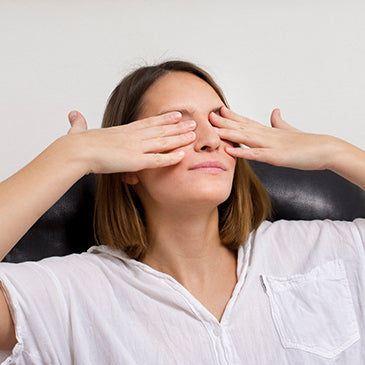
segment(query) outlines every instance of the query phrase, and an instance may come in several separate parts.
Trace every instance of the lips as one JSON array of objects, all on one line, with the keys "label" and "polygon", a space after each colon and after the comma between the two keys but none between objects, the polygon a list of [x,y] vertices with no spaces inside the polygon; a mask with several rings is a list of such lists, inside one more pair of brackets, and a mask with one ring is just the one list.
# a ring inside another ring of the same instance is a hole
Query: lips
[{"label": "lips", "polygon": [[189,169],[189,170],[194,171],[198,171],[210,173],[220,173],[226,171],[226,169],[224,165],[221,162],[217,161],[207,161],[196,165]]}]

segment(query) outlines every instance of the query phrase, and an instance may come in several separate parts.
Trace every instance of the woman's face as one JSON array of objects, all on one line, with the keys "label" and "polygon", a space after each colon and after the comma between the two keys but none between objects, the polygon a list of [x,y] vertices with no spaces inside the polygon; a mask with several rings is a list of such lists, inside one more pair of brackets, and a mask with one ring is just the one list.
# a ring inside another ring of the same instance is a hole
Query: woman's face
[{"label": "woman's face", "polygon": [[[224,104],[212,87],[200,78],[187,72],[172,72],[161,77],[148,89],[143,98],[143,107],[138,119],[157,115],[170,111],[181,111],[184,120],[194,120],[197,125],[195,130],[196,138],[190,145],[179,148],[185,152],[183,160],[178,165],[154,169],[146,169],[136,173],[138,180],[135,188],[145,208],[152,204],[160,204],[174,206],[190,206],[202,205],[217,206],[229,197],[231,190],[236,160],[225,152],[225,147],[231,143],[220,139],[209,120],[209,114],[213,111],[219,112],[219,110]],[[211,168],[209,164],[219,165],[223,168]]]}]

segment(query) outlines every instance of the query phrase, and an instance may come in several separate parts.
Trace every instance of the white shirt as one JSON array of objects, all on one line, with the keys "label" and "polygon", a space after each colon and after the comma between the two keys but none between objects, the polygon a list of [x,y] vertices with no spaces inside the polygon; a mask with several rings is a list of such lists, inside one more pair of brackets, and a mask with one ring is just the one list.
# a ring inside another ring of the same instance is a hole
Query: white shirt
[{"label": "white shirt", "polygon": [[149,364],[221,364],[302,364],[365,364],[365,219],[352,222],[311,221],[263,223],[238,250],[237,283],[220,322],[175,279],[127,256],[123,252],[103,246],[93,247],[86,253],[45,259],[41,261],[18,264],[1,263],[0,275],[14,318],[18,343],[3,364]]}]

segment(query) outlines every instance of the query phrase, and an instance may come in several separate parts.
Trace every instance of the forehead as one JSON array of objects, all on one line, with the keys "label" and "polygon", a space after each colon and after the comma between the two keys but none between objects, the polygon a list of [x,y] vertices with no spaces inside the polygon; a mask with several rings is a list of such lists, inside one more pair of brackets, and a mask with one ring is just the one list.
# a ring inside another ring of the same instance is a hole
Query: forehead
[{"label": "forehead", "polygon": [[160,114],[163,110],[169,110],[190,109],[195,110],[199,109],[204,110],[213,108],[224,104],[214,89],[206,82],[200,78],[192,74],[185,72],[171,72],[161,77],[151,85],[144,95],[142,103],[141,114],[144,117]]}]

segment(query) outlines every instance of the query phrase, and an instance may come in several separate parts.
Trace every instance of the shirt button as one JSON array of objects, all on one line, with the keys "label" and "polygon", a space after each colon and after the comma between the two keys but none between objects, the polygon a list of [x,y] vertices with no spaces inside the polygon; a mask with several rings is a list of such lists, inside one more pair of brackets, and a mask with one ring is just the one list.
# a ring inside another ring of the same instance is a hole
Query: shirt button
[{"label": "shirt button", "polygon": [[222,330],[221,326],[218,325],[214,327],[213,330],[214,335],[218,337],[222,335]]}]

